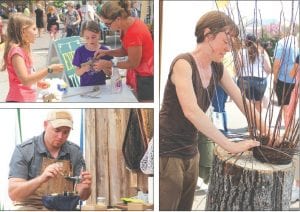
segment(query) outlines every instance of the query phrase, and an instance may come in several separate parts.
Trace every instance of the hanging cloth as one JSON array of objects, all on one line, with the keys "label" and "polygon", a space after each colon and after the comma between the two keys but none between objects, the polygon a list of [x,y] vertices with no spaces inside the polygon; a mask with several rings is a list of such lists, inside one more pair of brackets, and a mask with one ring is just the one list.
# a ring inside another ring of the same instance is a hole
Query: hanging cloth
[{"label": "hanging cloth", "polygon": [[141,115],[139,115],[139,109],[131,109],[128,121],[127,127],[123,144],[122,149],[123,154],[127,168],[131,170],[136,171],[140,170],[140,162],[147,148],[147,144],[145,134],[141,126]]},{"label": "hanging cloth", "polygon": [[149,175],[153,175],[154,173],[154,154],[153,137],[148,144],[148,147],[145,154],[144,155],[141,161],[140,160],[140,165],[141,171],[145,174]]}]

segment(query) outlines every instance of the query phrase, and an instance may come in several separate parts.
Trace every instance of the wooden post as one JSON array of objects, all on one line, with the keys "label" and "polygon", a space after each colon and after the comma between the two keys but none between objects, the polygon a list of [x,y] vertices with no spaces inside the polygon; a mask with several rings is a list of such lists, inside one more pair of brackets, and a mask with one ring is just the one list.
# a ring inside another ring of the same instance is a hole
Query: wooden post
[{"label": "wooden post", "polygon": [[86,139],[85,158],[87,171],[89,171],[93,177],[91,189],[92,190],[91,195],[87,202],[89,204],[94,204],[96,203],[97,193],[97,181],[94,176],[97,176],[97,172],[95,168],[97,165],[96,161],[97,153],[96,143],[94,142],[96,139],[95,131],[96,123],[96,118],[95,113],[96,115],[96,110],[94,109],[87,109],[85,112],[85,116],[86,124],[85,128],[86,132]]},{"label": "wooden post", "polygon": [[218,146],[214,151],[215,156],[211,172],[211,176],[206,203],[206,210],[237,210],[241,211],[254,210],[289,210],[291,193],[294,176],[294,167],[292,163],[285,165],[276,165],[257,161],[253,156],[251,150],[240,155],[233,156]]}]

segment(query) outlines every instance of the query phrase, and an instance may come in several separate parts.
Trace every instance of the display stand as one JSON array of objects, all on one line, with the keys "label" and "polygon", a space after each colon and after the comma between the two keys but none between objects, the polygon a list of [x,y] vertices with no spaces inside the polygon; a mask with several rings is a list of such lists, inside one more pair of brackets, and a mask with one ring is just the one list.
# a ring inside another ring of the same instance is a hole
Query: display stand
[{"label": "display stand", "polygon": [[73,56],[74,58],[75,51],[81,44],[79,36],[74,36],[70,37],[66,37],[50,42],[49,51],[49,53],[47,59],[47,64],[49,65],[55,63],[62,63],[64,66],[64,72],[63,76],[52,75],[48,76],[52,78],[55,77],[59,77],[59,78],[63,77],[70,87],[78,87],[79,85],[79,80],[75,73],[75,68],[72,64]]},{"label": "display stand", "polygon": [[226,210],[248,211],[265,210],[289,210],[291,194],[294,176],[294,167],[292,162],[286,165],[277,165],[260,162],[254,158],[251,151],[245,152],[241,155],[234,155],[230,154],[218,146],[214,151],[215,158],[214,159],[208,191],[205,210],[221,211]]}]

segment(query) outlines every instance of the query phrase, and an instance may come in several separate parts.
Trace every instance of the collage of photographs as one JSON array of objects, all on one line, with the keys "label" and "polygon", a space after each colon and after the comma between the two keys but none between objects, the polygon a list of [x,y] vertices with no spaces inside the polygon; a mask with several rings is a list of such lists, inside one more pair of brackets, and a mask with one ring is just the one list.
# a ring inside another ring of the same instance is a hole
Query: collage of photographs
[{"label": "collage of photographs", "polygon": [[300,211],[300,123],[299,114],[300,68],[299,63],[300,45],[300,0],[271,1],[207,0],[189,1],[155,0],[0,0],[0,128],[3,146],[0,151],[0,211],[41,211],[48,210],[71,211],[227,211]]}]

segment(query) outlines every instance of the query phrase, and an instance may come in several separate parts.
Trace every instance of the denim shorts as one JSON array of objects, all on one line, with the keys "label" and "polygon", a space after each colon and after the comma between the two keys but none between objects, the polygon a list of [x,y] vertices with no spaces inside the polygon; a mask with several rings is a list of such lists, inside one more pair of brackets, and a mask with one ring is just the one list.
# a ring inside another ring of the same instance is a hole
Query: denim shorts
[{"label": "denim shorts", "polygon": [[248,77],[239,77],[237,83],[242,92],[243,95],[243,92],[246,96],[246,98],[250,100],[261,101],[264,95],[267,85],[267,80],[266,78],[262,78],[256,77],[246,76]]},{"label": "denim shorts", "polygon": [[294,88],[295,84],[283,82],[284,81],[277,80],[277,82],[275,90],[277,96],[278,104],[279,106],[284,105],[288,105],[290,101],[292,91]]}]

